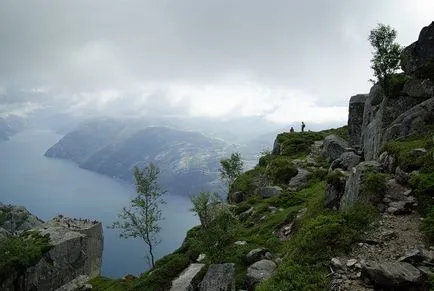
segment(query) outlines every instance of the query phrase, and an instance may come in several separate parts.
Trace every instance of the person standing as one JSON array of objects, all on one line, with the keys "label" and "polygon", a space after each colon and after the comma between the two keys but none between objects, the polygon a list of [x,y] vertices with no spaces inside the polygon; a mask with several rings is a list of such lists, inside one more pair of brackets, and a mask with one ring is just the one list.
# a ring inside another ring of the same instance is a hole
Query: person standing
[{"label": "person standing", "polygon": [[301,127],[301,132],[304,132],[305,126],[304,122],[302,122]]}]

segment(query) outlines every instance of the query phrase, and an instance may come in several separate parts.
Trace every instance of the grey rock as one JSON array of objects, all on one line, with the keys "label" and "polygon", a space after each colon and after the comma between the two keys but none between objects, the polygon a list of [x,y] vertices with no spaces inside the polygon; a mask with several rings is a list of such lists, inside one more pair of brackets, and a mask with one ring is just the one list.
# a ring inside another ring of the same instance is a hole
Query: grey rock
[{"label": "grey rock", "polygon": [[409,201],[394,201],[389,203],[387,210],[388,213],[396,215],[402,214],[406,214],[411,213],[413,208],[414,208],[413,202]]},{"label": "grey rock", "polygon": [[381,153],[378,159],[379,163],[380,163],[383,170],[389,173],[392,173],[396,166],[395,156],[386,151],[382,153]]},{"label": "grey rock", "polygon": [[332,181],[327,182],[326,189],[325,188],[324,207],[326,208],[334,210],[338,210],[340,207],[341,198],[343,197],[345,191],[346,179],[346,174],[338,169],[337,170],[333,170],[342,174],[338,180]]},{"label": "grey rock", "polygon": [[365,161],[356,166],[351,173],[346,181],[345,190],[340,203],[340,210],[344,211],[348,211],[356,202],[361,202],[370,203],[376,206],[384,198],[377,195],[374,197],[368,197],[361,193],[361,185],[364,181],[366,172],[372,170],[376,171],[380,168],[380,164],[375,161]]},{"label": "grey rock", "polygon": [[247,284],[251,290],[258,283],[263,281],[269,278],[276,267],[276,263],[270,260],[261,260],[257,262],[248,267],[247,272]]},{"label": "grey rock", "polygon": [[427,79],[418,79],[414,78],[410,80],[409,80],[404,84],[403,89],[401,93],[404,95],[410,96],[411,97],[415,97],[423,99],[427,99],[433,96],[434,96],[434,84],[431,80]]},{"label": "grey rock", "polygon": [[235,264],[231,263],[226,263],[224,264],[216,264],[210,265],[207,272],[199,286],[199,291],[235,291]]},{"label": "grey rock", "polygon": [[77,291],[90,290],[92,289],[92,285],[88,284],[89,279],[91,279],[88,276],[84,275],[79,275],[79,276],[61,287],[56,290],[57,291]]},{"label": "grey rock", "polygon": [[197,280],[201,270],[205,267],[205,264],[203,264],[193,263],[188,266],[176,279],[172,281],[172,285],[170,291],[192,291],[196,288],[198,283]]},{"label": "grey rock", "polygon": [[384,134],[384,142],[401,138],[416,134],[424,134],[427,128],[434,123],[434,97],[429,99],[428,99],[417,105],[416,105],[405,111],[395,119],[387,129]]},{"label": "grey rock", "polygon": [[237,241],[233,243],[236,245],[245,245],[248,243],[245,241]]},{"label": "grey rock", "polygon": [[[429,122],[429,110],[424,111],[420,109],[416,111],[420,114],[424,113],[423,117],[417,118],[417,115],[413,115],[414,109],[413,108],[424,102],[424,98],[408,96],[403,94],[391,98],[385,97],[383,91],[379,85],[374,85],[371,89],[368,99],[365,103],[362,131],[362,145],[365,160],[370,160],[377,159],[380,153],[381,148],[387,141],[395,139],[399,137],[404,137],[419,131],[423,132]],[[413,123],[408,121],[402,125],[402,115],[409,111],[412,117],[410,119],[417,123],[412,127],[414,131],[405,130],[405,127],[409,127],[408,123]],[[419,130],[418,126],[423,126]],[[403,133],[399,131],[404,130]],[[423,123],[421,120],[425,120]]]},{"label": "grey rock", "polygon": [[280,150],[281,152],[279,141],[278,143],[278,139],[277,137],[274,141],[273,145],[272,154],[275,155],[280,155]]},{"label": "grey rock", "polygon": [[266,253],[270,252],[267,249],[263,248],[257,248],[252,250],[246,255],[246,259],[248,264],[252,264],[256,262],[265,258]]},{"label": "grey rock", "polygon": [[2,223],[0,227],[12,234],[16,233],[20,233],[24,231],[28,230],[41,225],[44,222],[37,217],[33,215],[25,208],[21,206],[17,206],[1,204],[0,207],[0,213],[4,218]]},{"label": "grey rock", "polygon": [[434,253],[422,247],[418,247],[420,248],[415,248],[406,252],[404,256],[401,257],[397,260],[400,262],[405,262],[409,263],[413,265],[431,265],[434,261]]},{"label": "grey rock", "polygon": [[333,160],[330,165],[330,170],[333,170],[341,167],[342,161],[342,159],[340,158],[336,158],[338,159]]},{"label": "grey rock", "polygon": [[349,146],[361,145],[361,132],[363,121],[363,115],[365,103],[368,97],[368,94],[358,94],[350,98],[349,105],[348,125],[349,137]]},{"label": "grey rock", "polygon": [[408,196],[410,189],[398,183],[396,179],[389,179],[386,183],[386,191],[385,196],[389,198],[391,201],[387,202],[389,203],[393,201],[404,201],[408,200]]},{"label": "grey rock", "polygon": [[343,139],[333,134],[328,136],[324,139],[322,151],[322,156],[326,158],[330,161],[332,161],[340,157],[343,152],[345,152],[346,148],[348,148],[348,142]]},{"label": "grey rock", "polygon": [[244,220],[246,219],[253,214],[254,209],[255,208],[251,207],[249,209],[239,214],[239,218],[240,220]]},{"label": "grey rock", "polygon": [[372,262],[368,262],[362,265],[362,273],[366,276],[376,285],[395,287],[402,287],[418,285],[423,281],[423,276],[419,270],[410,264],[405,262],[388,262],[380,263]]},{"label": "grey rock", "polygon": [[308,178],[311,173],[308,171],[304,169],[299,168],[298,171],[297,175],[291,178],[288,185],[291,188],[298,189],[302,188],[306,186],[308,182]]},{"label": "grey rock", "polygon": [[409,180],[409,174],[402,170],[401,169],[399,166],[397,166],[395,172],[395,178],[398,183],[404,185],[408,184]]},{"label": "grey rock", "polygon": [[349,259],[346,264],[347,267],[351,267],[355,266],[355,265],[357,262],[357,260],[355,259]]},{"label": "grey rock", "polygon": [[434,21],[428,26],[424,27],[421,31],[419,35],[418,40],[403,50],[401,60],[401,67],[403,71],[410,74],[414,74],[421,77],[424,77],[424,69],[428,67],[434,58]]},{"label": "grey rock", "polygon": [[266,198],[280,195],[283,190],[281,187],[277,186],[267,186],[259,190],[259,194],[262,198]]},{"label": "grey rock", "polygon": [[345,269],[344,268],[344,265],[342,263],[339,259],[340,258],[332,258],[330,262],[330,265],[336,269],[341,270]]},{"label": "grey rock", "polygon": [[419,158],[425,156],[427,154],[427,150],[423,148],[414,148],[416,149],[412,149],[409,153],[409,155],[415,158]]},{"label": "grey rock", "polygon": [[76,279],[83,275],[93,278],[100,275],[101,269],[103,245],[102,223],[94,221],[73,219],[59,216],[31,230],[40,232],[43,235],[49,234],[52,247],[34,266],[30,267],[25,270],[25,277],[21,274],[11,274],[4,284],[0,286],[0,290],[14,290],[8,283],[13,284],[15,280],[19,286],[38,286],[39,290],[54,290]]},{"label": "grey rock", "polygon": [[340,166],[343,170],[350,170],[361,162],[361,157],[355,153],[353,152],[344,152],[340,157],[341,161]]}]

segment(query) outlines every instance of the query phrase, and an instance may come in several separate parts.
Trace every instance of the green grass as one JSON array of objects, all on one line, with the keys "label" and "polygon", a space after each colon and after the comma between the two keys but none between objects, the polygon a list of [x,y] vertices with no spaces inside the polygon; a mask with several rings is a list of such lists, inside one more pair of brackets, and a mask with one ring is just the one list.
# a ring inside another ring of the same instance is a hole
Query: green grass
[{"label": "green grass", "polygon": [[[403,170],[409,172],[413,170],[434,171],[434,160],[433,156],[434,146],[434,142],[433,138],[434,128],[429,128],[426,133],[426,134],[422,136],[418,135],[408,137],[404,139],[390,142],[386,143],[382,148],[382,152],[386,151],[394,155],[397,161],[397,163],[401,168]],[[412,150],[418,148],[424,148],[429,152],[424,156],[417,157],[412,154]]]},{"label": "green grass", "polygon": [[322,140],[325,136],[319,132],[303,132],[305,133],[297,132],[294,133],[282,133],[277,136],[277,142],[279,143],[281,151],[281,155],[283,155],[292,158],[298,158],[306,156],[309,153],[311,145],[316,141]]},{"label": "green grass", "polygon": [[305,190],[310,193],[309,198],[306,204],[308,209],[301,223],[297,226],[298,230],[293,238],[285,243],[285,257],[270,279],[260,284],[257,290],[329,290],[330,286],[330,279],[327,275],[328,273],[327,264],[329,259],[334,256],[349,251],[352,244],[358,241],[363,231],[367,229],[370,224],[378,219],[379,215],[377,211],[373,206],[367,205],[357,205],[346,213],[339,213],[328,211],[323,208],[323,198],[324,183],[318,183]]},{"label": "green grass", "polygon": [[265,173],[268,179],[273,182],[274,185],[279,185],[283,184],[284,185],[288,183],[292,177],[296,176],[298,172],[295,166],[290,162],[293,160],[288,157],[284,156],[278,156],[272,160],[267,167]]},{"label": "green grass", "polygon": [[50,250],[51,247],[49,243],[49,235],[42,236],[39,232],[29,231],[18,236],[4,239],[0,242],[0,283],[11,274],[15,273],[22,274],[29,267],[34,265],[42,258],[43,254]]}]

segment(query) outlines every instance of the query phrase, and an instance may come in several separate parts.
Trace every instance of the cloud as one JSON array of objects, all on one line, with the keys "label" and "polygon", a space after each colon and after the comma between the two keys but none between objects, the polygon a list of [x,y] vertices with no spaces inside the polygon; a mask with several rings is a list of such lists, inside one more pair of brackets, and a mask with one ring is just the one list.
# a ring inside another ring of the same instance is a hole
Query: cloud
[{"label": "cloud", "polygon": [[65,106],[82,114],[183,114],[216,116],[265,114],[271,120],[308,119],[323,121],[334,119],[346,120],[346,107],[349,96],[368,91],[371,74],[369,60],[371,56],[367,35],[380,22],[390,24],[398,30],[398,41],[406,46],[416,40],[420,29],[434,20],[434,2],[429,0],[412,1],[402,0],[374,1],[333,1],[241,0],[237,1],[165,0],[152,1],[142,0],[93,0],[59,1],[39,0],[23,3],[13,0],[0,0],[0,104],[25,103],[42,106],[49,103]]}]

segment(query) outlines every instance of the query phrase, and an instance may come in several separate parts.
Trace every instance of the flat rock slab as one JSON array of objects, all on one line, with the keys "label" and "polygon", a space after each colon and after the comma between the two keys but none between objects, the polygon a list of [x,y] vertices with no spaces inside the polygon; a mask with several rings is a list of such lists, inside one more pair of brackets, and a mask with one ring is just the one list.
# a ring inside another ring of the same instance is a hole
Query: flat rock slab
[{"label": "flat rock slab", "polygon": [[419,269],[408,263],[404,262],[387,262],[381,263],[371,262],[367,262],[363,267],[362,272],[376,285],[397,287],[412,286],[417,285],[421,283],[423,279],[423,275]]},{"label": "flat rock slab", "polygon": [[172,287],[171,287],[170,291],[190,291],[194,290],[196,286],[194,282],[198,275],[205,265],[206,264],[194,263],[188,266],[172,283]]},{"label": "flat rock slab", "polygon": [[209,267],[207,272],[204,278],[200,284],[199,291],[235,291],[235,264],[231,263],[227,263],[223,264],[214,264]]},{"label": "flat rock slab", "polygon": [[274,270],[277,266],[275,262],[268,260],[264,259],[257,262],[253,264],[248,268],[247,273],[247,283],[249,287],[253,287],[258,283],[263,281],[269,278]]}]

